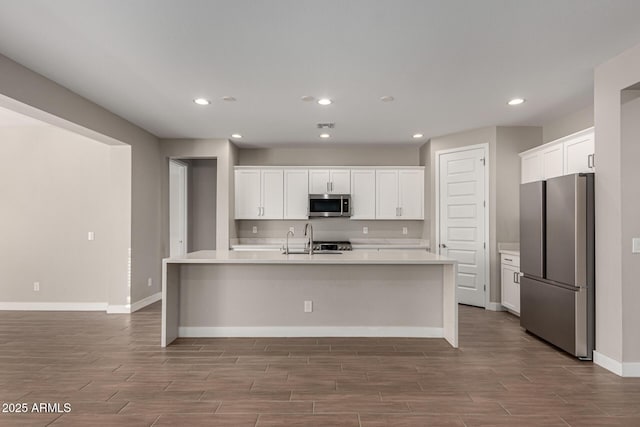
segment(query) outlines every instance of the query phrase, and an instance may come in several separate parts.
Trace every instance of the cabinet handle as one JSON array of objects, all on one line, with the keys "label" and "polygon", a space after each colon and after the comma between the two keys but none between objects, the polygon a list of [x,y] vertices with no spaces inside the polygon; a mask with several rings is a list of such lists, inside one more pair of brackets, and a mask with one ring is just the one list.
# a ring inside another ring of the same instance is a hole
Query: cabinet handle
[{"label": "cabinet handle", "polygon": [[257,207],[258,211],[257,216],[261,216],[261,207]]},{"label": "cabinet handle", "polygon": [[331,192],[330,191],[330,183],[328,182],[326,183],[327,193]]},{"label": "cabinet handle", "polygon": [[397,208],[399,209],[399,216],[402,216],[402,207]]},{"label": "cabinet handle", "polygon": [[595,154],[589,154],[588,157],[588,168],[592,168],[595,167]]},{"label": "cabinet handle", "polygon": [[505,258],[505,261],[509,261],[511,262],[514,260],[507,258]]},{"label": "cabinet handle", "polygon": [[260,216],[264,216],[264,207],[259,208],[261,209],[261,213]]},{"label": "cabinet handle", "polygon": [[331,182],[331,190],[333,193],[334,189],[334,184],[335,183]]}]

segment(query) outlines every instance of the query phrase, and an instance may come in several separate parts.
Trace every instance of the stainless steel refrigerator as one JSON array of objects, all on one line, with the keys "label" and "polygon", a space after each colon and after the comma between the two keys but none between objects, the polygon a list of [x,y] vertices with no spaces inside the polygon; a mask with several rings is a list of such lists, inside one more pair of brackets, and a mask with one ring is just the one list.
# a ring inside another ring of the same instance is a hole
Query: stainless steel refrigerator
[{"label": "stainless steel refrigerator", "polygon": [[589,173],[563,176],[541,181],[522,184],[520,188],[520,233],[521,271],[523,275],[520,279],[521,303],[520,324],[528,331],[581,359],[591,360],[595,343],[595,303],[594,194],[594,175]]}]

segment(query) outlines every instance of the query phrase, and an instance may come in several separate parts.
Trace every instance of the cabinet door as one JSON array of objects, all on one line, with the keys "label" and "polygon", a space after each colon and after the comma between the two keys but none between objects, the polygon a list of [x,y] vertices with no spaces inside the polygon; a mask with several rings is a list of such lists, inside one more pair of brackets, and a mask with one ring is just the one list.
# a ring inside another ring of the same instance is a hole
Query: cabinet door
[{"label": "cabinet door", "polygon": [[584,173],[594,171],[593,163],[594,147],[594,133],[590,133],[564,142],[564,156],[565,174]]},{"label": "cabinet door", "polygon": [[284,201],[283,192],[283,170],[267,169],[261,171],[262,185],[262,192],[261,196],[262,202],[262,213],[259,219],[283,219],[283,205]]},{"label": "cabinet door", "polygon": [[304,169],[290,169],[284,171],[284,219],[308,219],[308,170]]},{"label": "cabinet door", "polygon": [[516,279],[519,274],[518,270],[514,267],[502,263],[501,272],[502,300],[502,305],[511,310],[519,314],[520,310],[520,292],[519,285],[516,281]]},{"label": "cabinet door", "polygon": [[398,170],[384,170],[376,170],[376,219],[399,219],[398,190]]},{"label": "cabinet door", "polygon": [[547,179],[563,175],[564,162],[563,159],[563,145],[559,143],[554,145],[547,147],[541,151],[542,157],[542,163],[543,179]]},{"label": "cabinet door", "polygon": [[350,177],[350,169],[336,169],[330,171],[330,193],[335,194],[351,194]]},{"label": "cabinet door", "polygon": [[538,151],[537,152],[526,154],[521,157],[521,183],[526,183],[543,180],[542,163],[542,153]]},{"label": "cabinet door", "polygon": [[324,194],[330,192],[330,174],[329,170],[313,169],[309,169],[309,194]]},{"label": "cabinet door", "polygon": [[424,172],[421,168],[420,170],[398,170],[398,198],[399,214],[402,219],[420,220],[424,218]]},{"label": "cabinet door", "polygon": [[352,214],[351,219],[361,220],[364,219],[375,219],[376,201],[375,195],[376,191],[375,184],[375,170],[371,169],[355,169],[351,171],[351,194]]},{"label": "cabinet door", "polygon": [[260,218],[261,210],[261,175],[259,169],[250,169],[246,170],[235,170],[235,219],[256,219]]}]

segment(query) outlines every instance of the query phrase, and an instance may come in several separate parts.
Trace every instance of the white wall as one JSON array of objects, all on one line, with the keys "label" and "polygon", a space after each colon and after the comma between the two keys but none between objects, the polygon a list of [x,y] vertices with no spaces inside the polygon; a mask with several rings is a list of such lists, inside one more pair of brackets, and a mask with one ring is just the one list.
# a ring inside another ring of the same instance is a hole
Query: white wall
[{"label": "white wall", "polygon": [[[136,302],[160,291],[161,257],[163,250],[161,246],[161,195],[160,191],[161,169],[158,141],[156,137],[118,116],[0,54],[0,105],[104,143],[114,145],[128,144],[131,148],[131,234],[132,264],[130,300]],[[152,287],[146,286],[149,278],[154,282]]]},{"label": "white wall", "polygon": [[[130,243],[130,151],[128,147],[109,146],[52,126],[32,127],[0,128],[0,149],[4,160],[0,172],[0,218],[0,300],[4,303],[98,303],[116,305],[126,304],[129,293],[127,278],[127,260]],[[89,242],[86,235],[90,231],[95,232],[95,240]],[[40,281],[40,292],[34,292],[33,284]]]},{"label": "white wall", "polygon": [[640,377],[640,348],[637,331],[640,320],[638,305],[638,255],[630,255],[632,233],[640,233],[637,225],[640,202],[637,189],[638,176],[637,153],[637,141],[640,135],[632,124],[632,119],[637,121],[635,103],[623,110],[621,103],[621,91],[640,82],[640,44],[596,68],[594,89],[596,178],[595,182],[596,226],[596,352],[603,357],[595,360],[622,374],[629,362],[636,375]]},{"label": "white wall", "polygon": [[419,166],[419,146],[404,146],[364,147],[360,146],[322,147],[253,149],[253,148],[238,149],[238,165],[273,166],[366,166],[370,165],[385,166]]}]

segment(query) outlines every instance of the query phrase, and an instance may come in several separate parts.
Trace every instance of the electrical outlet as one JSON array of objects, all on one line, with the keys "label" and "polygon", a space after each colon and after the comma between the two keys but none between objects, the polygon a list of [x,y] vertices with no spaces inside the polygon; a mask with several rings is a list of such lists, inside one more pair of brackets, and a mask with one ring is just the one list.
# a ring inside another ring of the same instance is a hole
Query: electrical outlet
[{"label": "electrical outlet", "polygon": [[253,226],[252,228],[252,232],[253,234],[257,234],[258,232],[258,228],[257,226]]},{"label": "electrical outlet", "polygon": [[151,287],[153,283],[152,278],[148,278],[148,283],[147,281],[148,287]]},{"label": "electrical outlet", "polygon": [[39,292],[40,290],[40,282],[35,282],[34,281],[33,286],[35,292]]},{"label": "electrical outlet", "polygon": [[632,253],[640,253],[640,238],[632,238]]},{"label": "electrical outlet", "polygon": [[402,227],[402,233],[403,235],[407,235],[408,233],[408,228],[406,227]]},{"label": "electrical outlet", "polygon": [[295,234],[295,227],[291,226],[290,228],[289,226],[289,230],[290,232]]},{"label": "electrical outlet", "polygon": [[366,227],[363,227],[362,232],[364,234],[368,234],[369,230],[368,227],[364,226]]},{"label": "electrical outlet", "polygon": [[95,240],[95,233],[90,231],[89,233],[88,231],[88,235],[87,237],[89,241],[91,241]]},{"label": "electrical outlet", "polygon": [[304,301],[304,311],[305,313],[309,313],[313,311],[313,304],[311,300],[308,300]]}]

